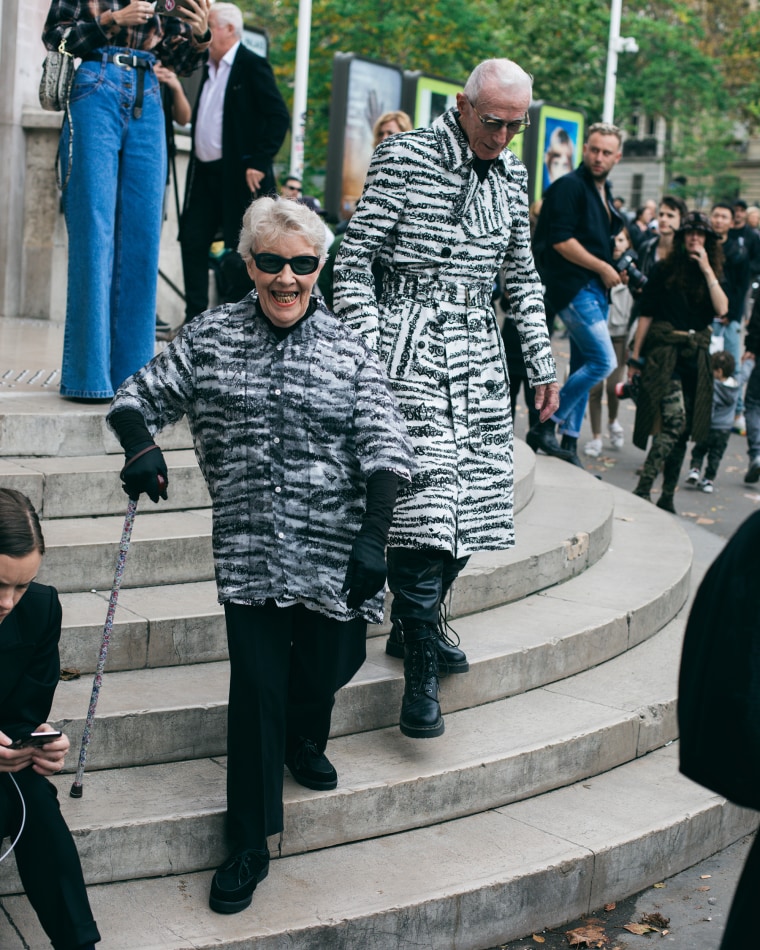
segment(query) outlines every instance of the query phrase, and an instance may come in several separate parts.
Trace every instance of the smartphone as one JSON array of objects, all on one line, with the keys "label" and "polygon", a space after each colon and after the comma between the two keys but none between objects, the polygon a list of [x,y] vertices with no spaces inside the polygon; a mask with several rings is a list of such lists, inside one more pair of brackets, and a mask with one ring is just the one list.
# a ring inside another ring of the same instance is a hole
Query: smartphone
[{"label": "smartphone", "polygon": [[41,747],[50,742],[56,739],[62,735],[62,731],[45,731],[43,732],[34,732],[28,735],[15,740],[8,748],[15,749],[20,749],[30,747]]},{"label": "smartphone", "polygon": [[164,16],[170,16],[182,18],[186,7],[184,0],[157,0],[155,8],[155,13]]}]

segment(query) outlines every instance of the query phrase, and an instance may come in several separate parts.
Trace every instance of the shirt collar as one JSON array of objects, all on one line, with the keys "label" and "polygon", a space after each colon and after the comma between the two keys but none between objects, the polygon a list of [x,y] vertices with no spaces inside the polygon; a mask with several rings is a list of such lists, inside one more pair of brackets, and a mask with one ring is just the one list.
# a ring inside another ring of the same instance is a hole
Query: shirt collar
[{"label": "shirt collar", "polygon": [[[457,109],[451,108],[434,121],[432,128],[437,139],[445,167],[452,171],[471,165],[474,154],[471,149],[467,137],[457,121],[459,113]],[[518,160],[509,149],[505,148],[499,156],[493,163],[494,167],[500,168],[509,177],[509,167]]]}]

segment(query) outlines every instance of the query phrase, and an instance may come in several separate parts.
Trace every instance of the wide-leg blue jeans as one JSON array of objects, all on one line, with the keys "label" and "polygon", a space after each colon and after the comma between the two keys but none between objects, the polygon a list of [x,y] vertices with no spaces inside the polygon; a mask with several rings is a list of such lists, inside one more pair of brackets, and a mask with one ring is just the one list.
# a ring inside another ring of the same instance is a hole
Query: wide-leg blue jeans
[{"label": "wide-leg blue jeans", "polygon": [[599,279],[594,279],[581,289],[567,306],[559,311],[558,315],[566,327],[572,343],[573,357],[570,375],[560,391],[560,407],[552,418],[559,423],[562,434],[577,438],[580,434],[589,393],[595,384],[605,379],[617,366],[617,360],[608,329],[607,320],[609,306],[607,292]]},{"label": "wide-leg blue jeans", "polygon": [[[71,175],[62,197],[69,239],[67,304],[60,394],[80,398],[109,398],[123,381],[152,358],[154,351],[159,246],[166,171],[165,127],[158,82],[152,69],[144,71],[144,96],[141,117],[133,117],[139,70],[121,67],[104,59],[83,62],[76,72],[71,97],[71,129],[65,120],[61,142],[63,180],[67,175],[69,140],[73,128]],[[120,48],[108,47],[95,53],[120,53]],[[136,53],[152,62],[152,54]]]}]

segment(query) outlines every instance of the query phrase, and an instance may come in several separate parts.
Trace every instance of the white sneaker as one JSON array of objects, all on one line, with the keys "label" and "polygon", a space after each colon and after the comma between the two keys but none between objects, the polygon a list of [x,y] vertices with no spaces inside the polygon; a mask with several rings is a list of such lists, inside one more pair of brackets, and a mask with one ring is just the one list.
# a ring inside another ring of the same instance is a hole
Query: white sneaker
[{"label": "white sneaker", "polygon": [[732,427],[732,432],[739,435],[744,436],[746,435],[746,422],[744,414],[740,413],[735,418]]},{"label": "white sneaker", "polygon": [[623,428],[617,420],[609,424],[609,439],[612,448],[619,449],[623,447],[624,441],[624,432]]},{"label": "white sneaker", "polygon": [[700,483],[701,478],[701,474],[699,469],[694,468],[690,470],[690,471],[685,480],[685,484],[692,488],[696,488]]},{"label": "white sneaker", "polygon": [[712,481],[706,478],[703,478],[699,485],[700,490],[705,493],[713,493],[714,489],[714,486]]},{"label": "white sneaker", "polygon": [[596,458],[602,453],[603,445],[601,438],[597,439],[592,439],[585,444],[583,451],[586,456]]}]

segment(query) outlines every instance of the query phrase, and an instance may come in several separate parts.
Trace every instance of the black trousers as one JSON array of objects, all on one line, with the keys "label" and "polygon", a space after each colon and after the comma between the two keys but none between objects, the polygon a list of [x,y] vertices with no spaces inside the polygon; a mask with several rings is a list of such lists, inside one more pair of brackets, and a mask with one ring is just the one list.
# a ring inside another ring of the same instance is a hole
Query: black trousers
[{"label": "black trousers", "polygon": [[391,609],[391,620],[437,625],[439,616],[439,607],[454,581],[468,561],[469,557],[455,558],[450,552],[434,549],[413,549],[392,547],[386,551],[388,585],[394,596]]},{"label": "black trousers", "polygon": [[[208,308],[209,247],[222,226],[223,220],[223,173],[222,160],[205,163],[195,160],[192,186],[181,220],[180,235],[185,293],[185,321],[190,320]],[[236,249],[228,251],[219,268],[225,277],[221,289],[224,300],[235,302],[243,298],[254,286]]]},{"label": "black trousers", "polygon": [[310,610],[302,605],[280,608],[270,601],[263,606],[224,604],[230,660],[227,784],[227,829],[231,850],[265,847],[267,837],[283,831],[282,793],[286,753],[302,738],[311,739],[322,752],[327,744],[335,692],[350,680],[366,657],[366,622],[360,619],[341,622]]},{"label": "black trousers", "polygon": [[[55,950],[70,950],[99,941],[100,937],[89,904],[78,854],[70,831],[60,811],[55,787],[44,777],[27,768],[13,775],[25,800],[26,816],[23,831],[14,849],[19,874],[27,896]],[[0,821],[3,833],[14,840],[20,826],[22,813],[19,795],[8,774],[0,774]],[[8,845],[4,842],[2,850],[6,850]]]}]

